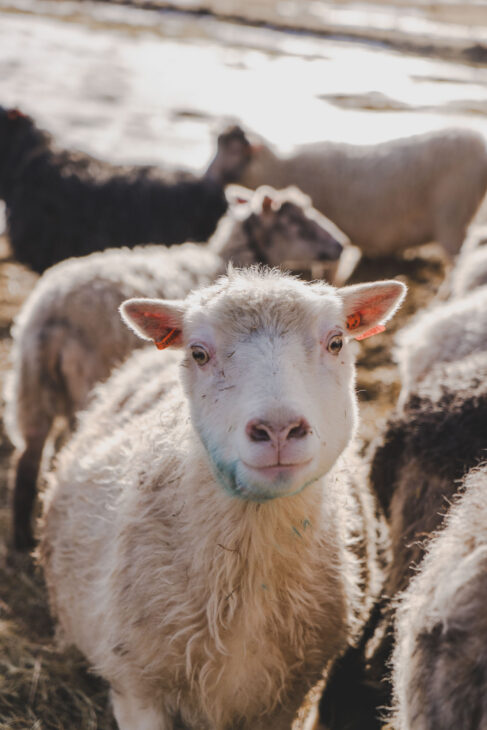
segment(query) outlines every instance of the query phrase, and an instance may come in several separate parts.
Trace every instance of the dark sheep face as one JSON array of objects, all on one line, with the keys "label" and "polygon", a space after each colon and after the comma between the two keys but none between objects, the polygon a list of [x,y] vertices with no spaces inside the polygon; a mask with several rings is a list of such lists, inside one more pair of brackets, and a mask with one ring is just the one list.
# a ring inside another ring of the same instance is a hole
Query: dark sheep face
[{"label": "dark sheep face", "polygon": [[219,135],[218,140],[217,152],[206,174],[222,185],[237,181],[241,176],[251,157],[251,146],[244,133],[239,126],[234,126],[229,128]]},{"label": "dark sheep face", "polygon": [[334,261],[338,260],[343,249],[341,244],[327,228],[327,220],[310,207],[306,209],[289,200],[283,202],[273,215],[272,221],[267,232],[267,251],[272,258],[271,265],[277,265],[287,259],[298,261]]}]

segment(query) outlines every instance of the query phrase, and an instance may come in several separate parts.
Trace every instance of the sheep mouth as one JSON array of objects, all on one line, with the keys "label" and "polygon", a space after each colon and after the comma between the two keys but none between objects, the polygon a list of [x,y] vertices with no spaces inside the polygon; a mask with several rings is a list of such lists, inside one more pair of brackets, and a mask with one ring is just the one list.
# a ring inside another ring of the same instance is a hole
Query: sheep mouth
[{"label": "sheep mouth", "polygon": [[267,466],[255,466],[243,461],[242,463],[251,476],[267,483],[275,484],[286,483],[295,478],[302,469],[310,465],[312,459],[308,459],[307,461],[298,463],[288,464],[283,464],[279,463]]},{"label": "sheep mouth", "polygon": [[303,463],[285,465],[281,464],[263,467],[256,467],[241,461],[241,465],[245,470],[244,474],[239,468],[232,490],[234,494],[242,499],[259,503],[265,503],[280,498],[292,496],[300,493],[303,489],[316,480],[316,476],[310,473],[309,467],[313,460],[312,458]]}]

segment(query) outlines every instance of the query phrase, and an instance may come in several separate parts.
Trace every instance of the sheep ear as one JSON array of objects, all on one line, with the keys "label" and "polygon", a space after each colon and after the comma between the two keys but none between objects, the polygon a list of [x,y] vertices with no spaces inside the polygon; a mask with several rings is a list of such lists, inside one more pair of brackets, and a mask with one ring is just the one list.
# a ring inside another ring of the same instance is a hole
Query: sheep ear
[{"label": "sheep ear", "polygon": [[19,119],[25,119],[26,115],[22,113],[19,109],[16,108],[7,110],[7,118],[12,121],[15,121]]},{"label": "sheep ear", "polygon": [[253,195],[253,191],[250,190],[240,185],[232,184],[225,187],[225,195],[230,206],[238,206],[249,203]]},{"label": "sheep ear", "polygon": [[164,349],[168,347],[181,347],[183,339],[183,321],[185,306],[184,301],[167,301],[155,299],[129,299],[121,304],[120,313],[124,322],[142,339],[153,340],[158,349]]},{"label": "sheep ear", "polygon": [[407,289],[403,283],[394,280],[363,284],[340,288],[338,292],[344,303],[344,309],[347,331],[353,337],[360,340],[383,331],[385,322],[391,318],[404,299]]}]

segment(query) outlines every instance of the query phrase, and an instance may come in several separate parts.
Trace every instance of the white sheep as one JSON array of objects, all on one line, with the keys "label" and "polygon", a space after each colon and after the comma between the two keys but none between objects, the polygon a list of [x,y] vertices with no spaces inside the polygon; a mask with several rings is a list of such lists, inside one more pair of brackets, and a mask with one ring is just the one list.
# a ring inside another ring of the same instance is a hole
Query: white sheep
[{"label": "white sheep", "polygon": [[408,247],[435,241],[441,244],[451,257],[458,252],[465,237],[467,227],[484,196],[487,186],[487,152],[484,138],[478,133],[465,129],[449,129],[398,139],[375,145],[363,146],[325,142],[301,145],[292,155],[281,157],[267,144],[253,145],[250,161],[243,171],[239,181],[244,185],[253,188],[265,183],[280,187],[293,183],[310,195],[316,208],[332,219],[367,256],[394,254]]},{"label": "white sheep", "polygon": [[403,299],[405,286],[391,280],[337,289],[322,283],[308,284],[275,271],[253,269],[231,272],[215,284],[178,301],[136,299],[123,303],[122,316],[140,335],[164,346],[182,348],[182,356],[145,350],[135,353],[107,383],[98,386],[96,399],[82,417],[79,428],[61,454],[46,497],[40,549],[52,607],[66,640],[78,646],[99,674],[110,682],[115,717],[121,730],[164,730],[183,726],[189,730],[288,730],[307,690],[320,678],[325,667],[355,640],[380,585],[374,505],[350,447],[357,420],[352,339],[376,332]]},{"label": "white sheep", "polygon": [[12,372],[6,387],[6,421],[7,433],[20,454],[16,469],[14,493],[14,543],[18,549],[32,546],[31,513],[36,491],[36,481],[44,446],[56,416],[63,416],[72,426],[76,412],[84,406],[94,383],[106,379],[114,366],[122,361],[133,349],[144,343],[112,316],[124,299],[143,295],[173,298],[184,297],[192,288],[208,284],[224,271],[229,261],[241,266],[261,262],[276,266],[288,258],[307,260],[335,260],[339,257],[345,237],[333,224],[312,208],[309,198],[293,187],[279,192],[265,185],[254,193],[234,185],[228,193],[233,204],[229,212],[221,222],[208,247],[187,244],[169,249],[159,246],[107,251],[57,264],[43,276],[17,318],[13,331]]},{"label": "white sheep", "polygon": [[472,353],[480,352],[487,349],[487,286],[482,286],[467,295],[430,307],[416,315],[410,324],[399,332],[396,339],[395,357],[399,366],[402,385],[399,404],[403,405],[413,387],[424,378],[436,363],[456,361]]},{"label": "white sheep", "polygon": [[455,730],[487,727],[487,464],[468,472],[460,488],[461,497],[451,508],[445,524],[430,544],[420,570],[401,599],[397,613],[396,644],[394,655],[394,686],[396,698],[396,720],[394,726],[399,730]]}]

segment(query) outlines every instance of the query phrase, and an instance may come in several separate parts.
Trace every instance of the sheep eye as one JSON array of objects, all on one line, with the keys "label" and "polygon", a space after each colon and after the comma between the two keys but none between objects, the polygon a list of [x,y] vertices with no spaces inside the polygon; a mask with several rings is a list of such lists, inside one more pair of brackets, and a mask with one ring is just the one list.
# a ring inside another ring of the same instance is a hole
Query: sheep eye
[{"label": "sheep eye", "polygon": [[334,335],[330,340],[327,346],[327,349],[331,354],[336,355],[339,353],[342,348],[343,344],[343,340],[341,335]]},{"label": "sheep eye", "polygon": [[204,347],[197,345],[191,347],[192,352],[192,356],[196,363],[200,366],[204,365],[209,361],[210,357],[209,353],[207,351]]}]

